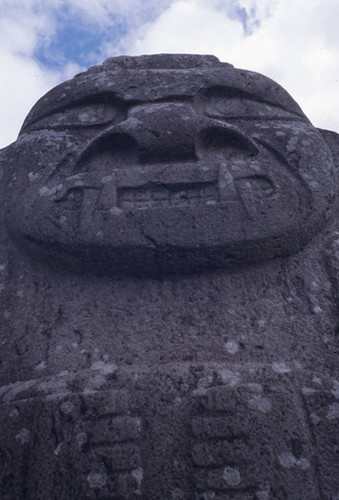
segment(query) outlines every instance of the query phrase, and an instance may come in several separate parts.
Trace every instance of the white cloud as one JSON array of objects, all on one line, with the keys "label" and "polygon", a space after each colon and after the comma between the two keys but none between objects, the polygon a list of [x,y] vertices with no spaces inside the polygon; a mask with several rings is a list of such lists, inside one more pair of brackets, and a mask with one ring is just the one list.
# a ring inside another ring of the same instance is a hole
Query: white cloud
[{"label": "white cloud", "polygon": [[50,15],[46,9],[42,9],[42,1],[23,0],[19,2],[15,0],[0,0],[0,65],[1,69],[0,90],[1,113],[0,120],[0,148],[15,140],[26,115],[35,102],[52,87],[75,74],[81,68],[73,63],[67,64],[59,71],[48,70],[40,64],[34,57],[34,52],[39,44],[48,44],[49,40],[54,36],[56,28],[56,19]]},{"label": "white cloud", "polygon": [[[276,80],[291,93],[316,126],[339,131],[339,31],[336,26],[339,15],[339,0],[47,0],[0,0],[0,63],[1,67],[0,98],[2,112],[0,120],[0,147],[14,140],[29,108],[51,87],[82,69],[75,61],[70,61],[56,72],[41,66],[35,56],[37,47],[48,46],[62,26],[64,19],[72,20],[85,29],[94,29],[105,34],[105,40],[100,47],[94,47],[88,58],[88,64],[101,62],[104,58],[123,53],[134,54],[168,52],[210,53],[236,66],[260,72]],[[117,26],[122,28],[124,35],[120,40],[116,41]],[[63,56],[55,58],[63,61]]]},{"label": "white cloud", "polygon": [[34,60],[20,55],[14,56],[5,52],[0,49],[0,64],[1,68],[6,68],[2,73],[0,83],[1,108],[0,127],[0,139],[1,143],[0,147],[3,147],[15,140],[25,117],[36,101],[41,97],[50,89],[62,81],[72,77],[75,73],[79,71],[79,67],[72,64],[66,66],[62,72],[58,72],[48,71],[37,64]]},{"label": "white cloud", "polygon": [[[62,81],[71,77],[76,73],[84,69],[73,61],[66,62],[62,68],[54,71],[41,65],[35,56],[36,48],[48,46],[65,20],[73,19],[77,26],[81,25],[86,29],[95,29],[99,31],[112,29],[114,21],[125,23],[126,29],[135,30],[147,19],[153,19],[172,1],[169,0],[60,0],[0,0],[0,66],[1,70],[0,93],[1,114],[0,119],[0,148],[15,140],[26,114],[36,101],[51,88]],[[101,60],[97,60],[100,47],[93,47],[93,52],[88,55],[88,65],[100,62],[105,58],[106,54],[102,56]],[[63,55],[53,54],[56,60],[63,61]],[[118,54],[120,49],[116,46],[114,54]]]},{"label": "white cloud", "polygon": [[114,0],[63,0],[63,3],[76,12],[81,14],[86,22],[90,21],[98,23],[102,25],[110,23],[110,16],[121,17],[121,18],[126,17],[125,21],[134,25],[145,21],[145,16],[149,19],[151,15],[150,11],[154,11],[155,14],[159,14],[166,6],[170,4],[171,0]]},{"label": "white cloud", "polygon": [[[129,51],[136,54],[158,52],[190,52],[215,54],[222,60],[243,68],[260,72],[276,80],[290,92],[316,126],[339,130],[339,31],[336,26],[339,15],[339,3],[335,0],[238,0],[237,6],[246,10],[249,33],[244,31],[241,20],[229,17],[230,3],[234,9],[235,2],[213,0],[207,3],[202,0],[176,0],[157,20],[149,25],[146,31],[130,42]],[[221,9],[221,3],[225,8]]]},{"label": "white cloud", "polygon": [[148,32],[143,39],[136,40],[134,50],[136,54],[158,52],[175,52],[212,53],[218,47],[219,49],[232,42],[232,40],[239,40],[243,35],[243,27],[241,22],[231,19],[224,14],[212,9],[197,2],[189,0],[181,0],[173,3],[169,9],[158,18],[156,22],[150,25]]},{"label": "white cloud", "polygon": [[0,84],[1,106],[0,137],[2,145],[6,145],[14,140],[19,130],[25,116],[34,102],[54,84],[54,79],[42,73],[38,65],[32,61],[21,56],[14,57],[10,54],[0,51],[0,60],[1,68],[7,68],[2,73]]},{"label": "white cloud", "polygon": [[339,15],[339,3],[335,0],[296,0],[292,2],[284,2],[280,0],[271,11],[270,15],[260,20],[259,26],[250,37],[245,37],[234,54],[234,63],[263,73],[275,79],[293,95],[316,126],[335,129],[339,130],[339,119],[338,115],[339,103],[339,33],[336,27],[336,20]]}]

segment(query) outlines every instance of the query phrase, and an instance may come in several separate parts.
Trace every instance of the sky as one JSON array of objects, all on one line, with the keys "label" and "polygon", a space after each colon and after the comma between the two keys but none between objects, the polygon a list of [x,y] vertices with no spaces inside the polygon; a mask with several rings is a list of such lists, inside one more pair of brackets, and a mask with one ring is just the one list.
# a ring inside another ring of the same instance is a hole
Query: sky
[{"label": "sky", "polygon": [[35,102],[51,88],[93,65],[102,63],[106,58],[125,54],[132,55],[159,53],[192,53],[216,55],[221,61],[228,62],[237,67],[259,72],[277,81],[294,97],[315,126],[339,132],[339,0],[0,0],[0,105],[0,148],[14,141],[26,115]]}]

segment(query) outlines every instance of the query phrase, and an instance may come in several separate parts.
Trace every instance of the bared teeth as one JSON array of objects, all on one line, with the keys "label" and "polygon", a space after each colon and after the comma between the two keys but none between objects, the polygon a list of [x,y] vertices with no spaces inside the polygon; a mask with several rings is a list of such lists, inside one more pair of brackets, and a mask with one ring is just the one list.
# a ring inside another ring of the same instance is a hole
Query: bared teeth
[{"label": "bared teeth", "polygon": [[96,207],[99,210],[109,210],[118,205],[117,194],[116,182],[114,173],[101,179],[102,187],[99,194],[97,198]]},{"label": "bared teeth", "polygon": [[69,177],[61,184],[62,188],[53,196],[53,201],[57,202],[61,202],[67,199],[68,195],[76,190],[83,192],[87,190],[97,190],[102,187],[102,183],[94,179],[93,175],[83,174],[78,174],[73,176]]},{"label": "bared teeth", "polygon": [[[186,170],[182,168],[173,172],[170,167],[161,174],[164,179],[155,181],[158,171],[153,168],[149,171],[145,168],[136,170],[133,176],[119,170],[112,171],[109,175],[99,178],[94,173],[80,174],[67,178],[63,185],[63,189],[55,195],[54,200],[58,202],[66,201],[71,193],[76,190],[82,192],[81,217],[81,227],[93,216],[94,212],[113,213],[121,213],[121,210],[141,210],[150,208],[190,206],[241,203],[250,218],[255,218],[258,204],[253,192],[256,187],[256,198],[260,197],[263,201],[272,190],[272,184],[269,179],[258,173],[241,176],[240,169],[225,163],[221,163],[213,168],[206,167],[192,171],[197,166],[192,166]],[[230,170],[236,169],[235,174]],[[164,177],[168,172],[168,179]]]},{"label": "bared teeth", "polygon": [[257,214],[257,209],[254,197],[251,183],[248,178],[244,178],[236,180],[237,191],[238,189],[239,196],[242,202],[246,212],[249,218],[255,219]]},{"label": "bared teeth", "polygon": [[221,203],[224,202],[237,201],[238,198],[233,176],[230,171],[229,166],[222,163],[219,168],[218,181],[219,199]]},{"label": "bared teeth", "polygon": [[80,224],[81,229],[86,230],[87,225],[93,214],[96,208],[96,204],[98,197],[98,190],[94,189],[84,189],[83,193],[83,197],[81,209]]},{"label": "bared teeth", "polygon": [[118,207],[122,209],[140,209],[175,206],[192,206],[200,204],[216,204],[218,200],[218,190],[217,181],[208,183],[190,183],[186,185],[176,185],[156,186],[152,185],[136,188],[124,188],[118,189]]}]

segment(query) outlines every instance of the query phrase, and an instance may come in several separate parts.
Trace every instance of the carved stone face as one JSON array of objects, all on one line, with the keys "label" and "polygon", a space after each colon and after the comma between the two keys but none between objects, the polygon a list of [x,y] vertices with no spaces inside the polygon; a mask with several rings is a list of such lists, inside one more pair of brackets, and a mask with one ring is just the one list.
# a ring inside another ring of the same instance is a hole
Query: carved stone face
[{"label": "carved stone face", "polygon": [[311,125],[298,106],[281,87],[261,75],[236,69],[209,56],[158,55],[135,58],[114,58],[53,89],[32,108],[16,142],[9,167],[6,217],[8,229],[13,238],[27,242],[35,251],[37,247],[74,265],[79,262],[89,268],[93,266],[115,273],[134,272],[139,273],[186,272],[258,261],[295,252],[310,240],[328,217],[334,193],[333,161],[320,133]]}]

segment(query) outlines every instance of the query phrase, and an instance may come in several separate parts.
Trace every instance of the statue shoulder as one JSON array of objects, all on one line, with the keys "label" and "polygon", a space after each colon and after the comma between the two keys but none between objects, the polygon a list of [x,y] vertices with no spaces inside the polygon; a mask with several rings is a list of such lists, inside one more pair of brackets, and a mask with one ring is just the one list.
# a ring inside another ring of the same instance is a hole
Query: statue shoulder
[{"label": "statue shoulder", "polygon": [[[335,220],[332,228],[328,245],[325,253],[327,268],[331,278],[331,282],[339,293],[339,199],[338,180],[337,182],[337,195],[335,205]],[[339,133],[333,131],[322,129],[318,129],[322,135],[330,149],[335,165],[337,168],[337,179],[339,179]]]},{"label": "statue shoulder", "polygon": [[339,183],[339,133],[323,129],[318,129],[328,146],[332,155],[335,167],[336,175],[336,198],[334,208],[336,222],[335,223],[335,231],[339,233]]},{"label": "statue shoulder", "polygon": [[2,215],[4,210],[4,206],[3,205],[5,192],[6,186],[5,188],[6,180],[5,182],[6,174],[6,169],[8,164],[10,160],[10,158],[13,153],[14,145],[16,143],[13,143],[4,148],[0,149],[0,214]]},{"label": "statue shoulder", "polygon": [[1,267],[3,265],[2,262],[4,260],[4,256],[7,238],[7,234],[5,229],[4,218],[4,204],[6,189],[6,169],[11,156],[13,153],[13,147],[15,143],[13,143],[8,146],[4,148],[0,149],[0,265]]},{"label": "statue shoulder", "polygon": [[336,132],[323,129],[318,129],[324,138],[330,149],[335,163],[338,169],[339,169],[339,133]]},{"label": "statue shoulder", "polygon": [[7,164],[13,151],[13,147],[15,143],[13,143],[1,149],[0,150],[0,190],[4,189],[3,188],[3,182],[5,170]]}]

